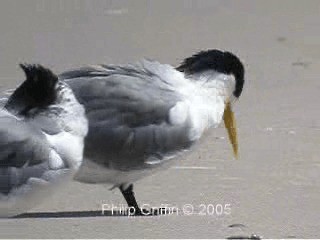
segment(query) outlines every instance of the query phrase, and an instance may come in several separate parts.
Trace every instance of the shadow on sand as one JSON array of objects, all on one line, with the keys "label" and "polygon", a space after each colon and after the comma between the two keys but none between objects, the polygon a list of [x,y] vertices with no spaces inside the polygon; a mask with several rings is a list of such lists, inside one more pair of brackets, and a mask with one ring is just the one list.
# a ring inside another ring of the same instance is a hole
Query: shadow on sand
[{"label": "shadow on sand", "polygon": [[122,213],[114,211],[106,211],[102,212],[101,210],[99,211],[73,211],[53,212],[35,212],[25,213],[18,215],[12,218],[19,218],[17,219],[26,218],[71,218],[92,217],[99,217],[120,216],[130,216],[127,214],[122,212]]},{"label": "shadow on sand", "polygon": [[37,218],[72,218],[93,217],[142,217],[153,216],[166,215],[169,213],[165,211],[159,210],[154,210],[152,211],[148,210],[144,210],[145,214],[139,215],[134,215],[127,212],[129,211],[113,211],[109,210],[103,211],[72,211],[52,212],[35,212],[25,213],[18,215],[12,218],[18,219]]}]

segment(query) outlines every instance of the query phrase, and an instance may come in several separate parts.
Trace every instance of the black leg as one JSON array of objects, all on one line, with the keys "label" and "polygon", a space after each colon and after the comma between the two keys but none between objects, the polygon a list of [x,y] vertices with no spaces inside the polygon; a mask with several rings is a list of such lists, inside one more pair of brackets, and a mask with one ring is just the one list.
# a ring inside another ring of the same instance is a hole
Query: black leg
[{"label": "black leg", "polygon": [[[130,184],[129,187],[125,188],[122,184],[119,188],[127,203],[129,208],[132,208],[128,211],[128,215],[143,216],[147,216],[164,215],[170,213],[171,210],[166,208],[152,209],[141,209],[138,204],[135,198],[133,188],[133,184]],[[134,211],[131,210],[134,209]],[[176,211],[174,210],[173,210],[174,212]]]},{"label": "black leg", "polygon": [[139,207],[134,195],[133,188],[133,184],[131,184],[125,189],[124,189],[122,184],[119,188],[127,203],[129,208],[134,208],[134,215],[142,215],[141,209]]}]

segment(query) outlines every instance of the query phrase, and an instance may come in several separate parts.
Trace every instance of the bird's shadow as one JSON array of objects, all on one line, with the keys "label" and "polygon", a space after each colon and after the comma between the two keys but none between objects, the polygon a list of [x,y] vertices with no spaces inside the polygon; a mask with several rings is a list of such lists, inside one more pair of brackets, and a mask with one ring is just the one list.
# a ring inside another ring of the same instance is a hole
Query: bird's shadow
[{"label": "bird's shadow", "polygon": [[122,216],[128,216],[130,215],[123,213],[118,212],[120,211],[106,211],[102,212],[101,210],[99,211],[71,211],[51,212],[33,212],[25,213],[18,215],[12,218],[20,219],[29,218],[72,218],[91,217],[101,217]]},{"label": "bird's shadow", "polygon": [[149,211],[147,215],[148,210],[144,210],[146,214],[140,215],[133,215],[127,211],[110,210],[100,211],[102,210],[98,211],[72,211],[50,212],[33,212],[25,213],[12,217],[15,219],[19,219],[40,218],[76,218],[97,217],[144,217],[151,216],[166,215],[166,212]]}]

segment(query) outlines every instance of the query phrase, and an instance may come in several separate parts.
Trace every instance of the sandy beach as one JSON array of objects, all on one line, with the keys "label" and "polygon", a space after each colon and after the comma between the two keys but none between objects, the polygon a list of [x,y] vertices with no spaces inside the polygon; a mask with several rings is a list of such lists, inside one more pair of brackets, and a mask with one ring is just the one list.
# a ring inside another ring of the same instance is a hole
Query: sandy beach
[{"label": "sandy beach", "polygon": [[[150,207],[165,204],[179,208],[180,212],[163,216],[141,217],[113,216],[109,212],[104,216],[91,216],[94,211],[101,211],[102,204],[120,206],[126,204],[118,189],[110,191],[104,185],[88,185],[72,182],[41,205],[28,212],[33,213],[21,218],[0,219],[0,238],[226,238],[247,237],[276,238],[320,238],[320,158],[320,114],[318,105],[320,85],[319,75],[320,63],[320,1],[315,0],[249,1],[211,1],[171,0],[159,1],[81,1],[6,0],[0,2],[0,79],[1,91],[13,87],[25,78],[18,66],[19,62],[40,63],[51,68],[58,73],[80,65],[104,63],[127,63],[146,57],[176,66],[182,59],[200,50],[215,48],[233,52],[243,60],[246,70],[246,81],[243,93],[235,107],[239,130],[240,160],[234,160],[225,129],[221,126],[217,129],[215,138],[172,168],[137,182],[135,188],[137,201]],[[211,208],[219,209],[220,205],[231,210],[212,213]]]}]

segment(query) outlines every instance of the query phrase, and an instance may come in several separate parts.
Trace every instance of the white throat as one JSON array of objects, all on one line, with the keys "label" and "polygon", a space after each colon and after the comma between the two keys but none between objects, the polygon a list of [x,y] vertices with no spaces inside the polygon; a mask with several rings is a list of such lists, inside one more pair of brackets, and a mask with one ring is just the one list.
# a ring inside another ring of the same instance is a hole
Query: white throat
[{"label": "white throat", "polygon": [[223,74],[212,70],[208,71],[204,71],[206,72],[191,75],[190,78],[191,78],[204,89],[208,89],[209,93],[212,89],[214,89],[212,95],[215,96],[215,95],[223,97],[226,103],[226,101],[230,101],[233,97],[233,92],[235,88],[235,78],[233,75]]},{"label": "white throat", "polygon": [[218,73],[214,71],[208,71],[198,74],[194,74],[187,77],[188,83],[180,90],[185,96],[189,111],[189,120],[191,124],[190,137],[191,139],[196,140],[200,138],[207,129],[217,127],[222,120],[227,101],[232,101],[233,92],[235,88],[235,79],[233,75],[229,75]]}]

